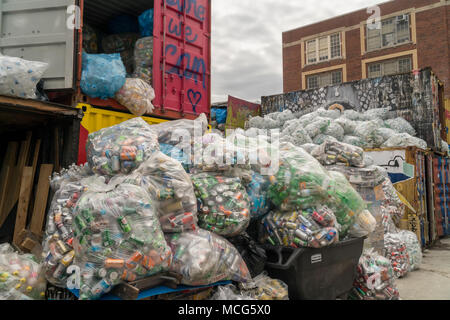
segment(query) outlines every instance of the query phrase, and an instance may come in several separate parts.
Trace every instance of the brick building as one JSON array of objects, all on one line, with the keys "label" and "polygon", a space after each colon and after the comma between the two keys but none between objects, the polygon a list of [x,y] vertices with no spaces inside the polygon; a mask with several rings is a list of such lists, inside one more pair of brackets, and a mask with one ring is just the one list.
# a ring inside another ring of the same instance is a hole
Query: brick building
[{"label": "brick building", "polygon": [[410,71],[427,67],[431,67],[438,77],[444,82],[446,98],[450,98],[450,0],[393,0],[379,5],[381,20],[379,24],[367,22],[371,16],[366,9],[357,11],[283,33],[283,80],[285,93],[300,90],[309,89],[351,81]]}]

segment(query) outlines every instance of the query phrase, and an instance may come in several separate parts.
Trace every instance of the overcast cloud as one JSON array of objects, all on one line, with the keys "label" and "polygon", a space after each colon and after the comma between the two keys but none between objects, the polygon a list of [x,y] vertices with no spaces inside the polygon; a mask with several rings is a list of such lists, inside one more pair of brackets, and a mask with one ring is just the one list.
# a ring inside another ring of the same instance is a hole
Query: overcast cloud
[{"label": "overcast cloud", "polygon": [[295,0],[212,0],[212,102],[226,101],[228,94],[253,101],[259,100],[263,96],[282,93],[282,32],[290,30],[336,16],[371,6],[384,1],[378,0]]}]

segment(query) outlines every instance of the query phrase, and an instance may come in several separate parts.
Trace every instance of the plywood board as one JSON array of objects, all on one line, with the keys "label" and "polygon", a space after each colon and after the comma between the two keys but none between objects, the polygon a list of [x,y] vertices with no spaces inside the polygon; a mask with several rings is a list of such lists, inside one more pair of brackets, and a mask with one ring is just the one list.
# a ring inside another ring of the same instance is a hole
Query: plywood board
[{"label": "plywood board", "polygon": [[45,214],[47,203],[48,196],[50,183],[49,178],[52,173],[53,169],[53,164],[42,164],[40,167],[40,171],[38,183],[36,191],[35,200],[30,226],[30,231],[37,236],[41,236],[44,222]]},{"label": "plywood board", "polygon": [[33,177],[32,179],[33,171],[33,167],[24,167],[21,182],[20,192],[15,225],[14,231],[13,242],[17,246],[21,243],[18,241],[20,232],[26,227],[27,216],[32,187],[33,185]]}]

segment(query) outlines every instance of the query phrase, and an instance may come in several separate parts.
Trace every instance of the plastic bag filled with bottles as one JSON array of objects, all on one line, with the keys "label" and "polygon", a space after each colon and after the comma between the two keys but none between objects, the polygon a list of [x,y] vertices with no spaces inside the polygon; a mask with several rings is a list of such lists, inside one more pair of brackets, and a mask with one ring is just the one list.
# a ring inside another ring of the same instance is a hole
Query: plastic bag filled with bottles
[{"label": "plastic bag filled with bottles", "polygon": [[201,204],[199,211],[199,226],[204,229],[208,230],[223,236],[230,237],[238,235],[246,230],[250,222],[250,200],[246,191],[239,177],[227,177],[211,172],[202,172],[191,176],[194,185],[195,193]]},{"label": "plastic bag filled with bottles", "polygon": [[26,99],[37,99],[37,86],[43,75],[49,67],[48,63],[36,61],[30,61],[15,57],[11,57],[2,55],[0,57],[0,94],[2,95],[18,97]]},{"label": "plastic bag filled with bottles", "polygon": [[418,239],[416,234],[410,231],[406,230],[400,230],[399,233],[405,243],[409,258],[410,266],[409,270],[407,271],[413,271],[419,269],[422,262],[422,253],[421,246]]},{"label": "plastic bag filled with bottles", "polygon": [[153,86],[152,77],[153,69],[152,71],[153,63],[153,36],[147,37],[137,40],[134,50],[134,59],[135,69],[133,75],[133,77],[142,79],[150,85]]},{"label": "plastic bag filled with bottles", "polygon": [[336,218],[332,210],[325,206],[317,206],[319,207],[309,209],[291,212],[270,212],[261,222],[263,227],[262,234],[260,241],[273,245],[280,246],[321,248],[335,243],[339,241],[339,227],[336,222]]},{"label": "plastic bag filled with bottles", "polygon": [[150,157],[153,152],[159,149],[156,132],[152,130],[151,126],[145,122],[142,118],[133,118],[120,124],[102,129],[93,133],[89,134],[86,147],[88,161],[93,171],[98,174],[112,176],[119,173],[129,173]]},{"label": "plastic bag filled with bottles", "polygon": [[75,209],[74,219],[75,233],[74,246],[76,254],[76,263],[81,269],[81,279],[80,300],[96,299],[111,290],[113,286],[118,284],[122,281],[128,282],[168,270],[171,263],[172,253],[165,240],[157,215],[155,206],[149,194],[142,188],[135,185],[124,183],[117,185],[110,182],[106,187],[96,189],[92,187],[80,197]]},{"label": "plastic bag filled with bottles", "polygon": [[13,249],[11,245],[7,243],[0,244],[0,300],[40,300],[45,299],[46,283],[40,264],[34,255],[30,254],[20,254]]},{"label": "plastic bag filled with bottles", "polygon": [[[74,259],[73,242],[74,233],[73,226],[73,216],[75,207],[82,194],[88,190],[92,184],[100,187],[106,184],[104,177],[94,176],[87,177],[83,175],[83,170],[78,167],[72,168],[68,171],[79,174],[77,179],[72,176],[70,180],[64,180],[54,194],[47,216],[47,221],[43,244],[43,268],[45,272],[46,279],[55,286],[65,287],[68,276],[67,269],[72,264]],[[58,179],[59,175],[55,175],[54,179]]]},{"label": "plastic bag filled with bottles", "polygon": [[225,280],[230,280],[238,282],[245,282],[251,279],[248,269],[244,261],[234,246],[225,239],[214,233],[199,228],[198,230],[175,234],[166,234],[167,241],[173,253],[173,260],[170,270],[183,275],[182,283],[188,285],[206,285]]},{"label": "plastic bag filled with bottles", "polygon": [[416,136],[416,131],[408,121],[401,117],[396,117],[398,118],[386,120],[383,125],[387,128],[391,128],[398,133],[406,133],[412,136]]},{"label": "plastic bag filled with bottles", "polygon": [[230,285],[220,286],[216,287],[216,291],[210,300],[258,300],[251,297],[247,294],[243,292],[240,292],[238,288],[232,284],[228,284]]},{"label": "plastic bag filled with bottles", "polygon": [[420,138],[414,137],[407,133],[399,133],[392,136],[386,141],[382,144],[382,147],[386,148],[393,147],[401,147],[416,146],[417,148],[426,149],[428,147],[426,142]]},{"label": "plastic bag filled with bottles", "polygon": [[364,167],[364,153],[363,149],[358,147],[335,141],[326,140],[319,148],[316,148],[312,154],[322,165],[330,165],[339,164],[350,167]]},{"label": "plastic bag filled with bottles", "polygon": [[282,211],[294,211],[314,208],[318,205],[325,204],[334,212],[338,222],[341,226],[340,235],[344,238],[347,234],[348,230],[354,223],[357,217],[366,207],[365,203],[343,175],[337,172],[329,172],[322,167],[318,161],[301,148],[297,148],[291,144],[281,144],[280,151],[280,164],[278,172],[274,175],[270,177],[271,181],[271,185],[269,189],[269,199]]},{"label": "plastic bag filled with bottles", "polygon": [[378,254],[372,249],[364,250],[364,251],[360,258],[357,270],[357,278],[355,279],[354,286],[348,297],[351,300],[399,300],[399,292],[396,286],[394,274],[390,260]]},{"label": "plastic bag filled with bottles", "polygon": [[278,279],[274,279],[268,276],[268,272],[264,271],[250,281],[245,283],[241,283],[238,285],[241,290],[241,294],[244,294],[253,298],[257,300],[289,300],[288,287],[284,282]]},{"label": "plastic bag filled with bottles", "polygon": [[83,53],[83,61],[82,76],[80,84],[83,93],[90,97],[103,99],[114,98],[115,95],[125,83],[126,79],[126,70],[121,58],[120,54],[91,54]]},{"label": "plastic bag filled with bottles", "polygon": [[164,232],[182,232],[188,230],[195,230],[197,227],[197,200],[191,178],[185,171],[181,163],[159,151],[157,151],[134,172],[132,176],[141,181],[139,185],[149,192],[154,200],[160,223]]},{"label": "plastic bag filled with bottles", "polygon": [[268,213],[270,209],[270,202],[268,198],[268,191],[270,184],[268,177],[262,175],[257,172],[253,171],[252,175],[252,179],[250,183],[246,187],[247,192],[250,199],[250,212],[251,218],[258,218]]},{"label": "plastic bag filled with bottles", "polygon": [[115,97],[118,102],[122,105],[126,107],[131,113],[137,116],[142,116],[148,113],[153,113],[154,107],[152,101],[155,97],[155,91],[148,83],[141,79],[137,78],[127,78],[125,83],[123,87],[117,92]]},{"label": "plastic bag filled with bottles", "polygon": [[172,121],[164,122],[151,126],[153,130],[157,133],[159,142],[169,144],[177,147],[181,149],[185,147],[191,147],[196,141],[200,140],[203,135],[206,131],[208,127],[208,120],[205,114],[203,112],[199,117],[194,120],[183,119]]},{"label": "plastic bag filled with bottles", "polygon": [[386,257],[390,259],[394,274],[395,278],[400,278],[405,276],[409,272],[410,268],[410,260],[406,244],[402,236],[398,233],[387,233],[384,237]]}]

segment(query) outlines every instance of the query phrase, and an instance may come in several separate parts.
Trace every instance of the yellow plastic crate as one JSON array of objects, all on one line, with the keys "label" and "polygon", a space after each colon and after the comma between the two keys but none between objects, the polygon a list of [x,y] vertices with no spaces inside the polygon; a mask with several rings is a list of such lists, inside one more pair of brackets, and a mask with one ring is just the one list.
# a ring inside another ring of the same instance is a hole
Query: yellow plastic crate
[{"label": "yellow plastic crate", "polygon": [[[136,117],[134,115],[121,112],[105,110],[93,107],[88,104],[78,104],[76,108],[82,109],[84,114],[81,124],[89,133],[95,132],[101,129],[115,125]],[[145,116],[141,118],[151,125],[166,122],[170,120],[161,119],[150,117],[145,117]]]}]

